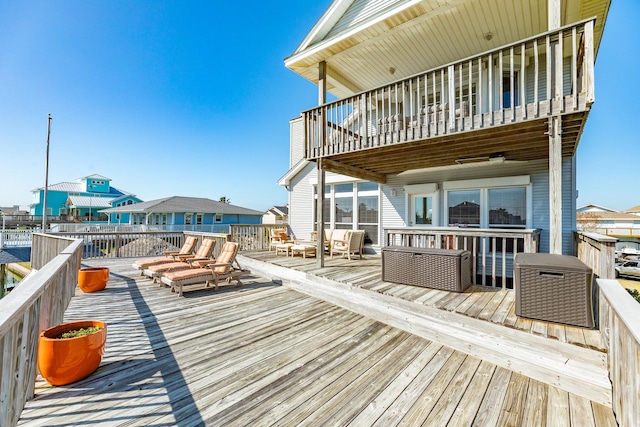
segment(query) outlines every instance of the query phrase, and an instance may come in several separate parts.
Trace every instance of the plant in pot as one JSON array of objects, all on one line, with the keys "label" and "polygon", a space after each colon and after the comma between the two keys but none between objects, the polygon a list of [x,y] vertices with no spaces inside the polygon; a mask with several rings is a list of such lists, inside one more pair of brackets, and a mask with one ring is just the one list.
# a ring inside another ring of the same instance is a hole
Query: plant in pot
[{"label": "plant in pot", "polygon": [[55,386],[70,384],[85,378],[95,371],[99,366],[103,356],[107,333],[106,323],[94,319],[74,322],[65,323],[46,329],[40,333],[38,351],[38,366],[41,374],[46,381]]},{"label": "plant in pot", "polygon": [[88,293],[102,290],[106,287],[109,277],[109,268],[105,267],[88,267],[86,268],[81,268],[78,272],[78,285],[82,291]]}]

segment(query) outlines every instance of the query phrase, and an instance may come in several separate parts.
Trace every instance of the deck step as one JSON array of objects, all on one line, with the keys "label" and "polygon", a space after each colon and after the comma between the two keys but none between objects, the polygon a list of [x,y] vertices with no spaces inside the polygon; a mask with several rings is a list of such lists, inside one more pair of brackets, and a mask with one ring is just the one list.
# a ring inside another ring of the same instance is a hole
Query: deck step
[{"label": "deck step", "polygon": [[283,285],[385,323],[395,327],[468,354],[534,379],[586,398],[595,402],[611,407],[612,403],[611,385],[608,376],[606,354],[595,350],[583,348],[452,312],[370,291],[304,272],[294,270],[243,256],[239,256],[241,264],[256,274],[273,279],[282,280]]}]

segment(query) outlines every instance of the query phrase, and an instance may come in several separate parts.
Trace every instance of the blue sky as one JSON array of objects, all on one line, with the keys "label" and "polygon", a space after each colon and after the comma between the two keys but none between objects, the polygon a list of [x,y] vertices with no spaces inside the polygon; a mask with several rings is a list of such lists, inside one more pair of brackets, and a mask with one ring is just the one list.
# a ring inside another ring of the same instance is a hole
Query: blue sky
[{"label": "blue sky", "polygon": [[[44,185],[47,113],[53,116],[49,165],[49,183],[69,181],[95,173],[110,177],[114,186],[148,200],[175,195],[217,198],[225,196],[234,204],[260,210],[287,202],[286,191],[275,183],[289,168],[289,120],[317,103],[317,87],[285,68],[282,60],[290,55],[331,2],[282,0],[268,2],[75,0],[57,1],[0,1],[0,206],[31,204],[31,190]],[[640,204],[640,192],[635,190],[640,179],[636,103],[640,96],[640,58],[634,54],[640,41],[636,26],[640,19],[639,0],[614,0],[596,64],[596,100],[578,149],[578,204],[595,203],[620,210]]]}]

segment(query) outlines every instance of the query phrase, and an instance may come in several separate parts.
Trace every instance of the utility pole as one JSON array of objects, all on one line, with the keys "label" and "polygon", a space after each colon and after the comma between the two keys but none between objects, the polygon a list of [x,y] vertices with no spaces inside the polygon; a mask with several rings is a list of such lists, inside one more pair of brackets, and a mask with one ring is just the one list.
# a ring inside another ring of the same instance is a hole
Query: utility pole
[{"label": "utility pole", "polygon": [[45,174],[45,181],[43,201],[43,207],[42,232],[46,234],[47,220],[47,201],[48,181],[49,159],[50,134],[51,130],[51,122],[52,118],[50,113],[48,116],[48,127],[47,134],[46,151]]}]

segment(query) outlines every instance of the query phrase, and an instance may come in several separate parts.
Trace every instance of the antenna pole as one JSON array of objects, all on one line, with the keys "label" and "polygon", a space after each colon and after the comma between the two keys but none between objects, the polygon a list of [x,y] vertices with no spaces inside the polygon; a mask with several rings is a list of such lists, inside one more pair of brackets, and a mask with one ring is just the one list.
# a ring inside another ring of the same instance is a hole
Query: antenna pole
[{"label": "antenna pole", "polygon": [[48,183],[49,161],[49,148],[50,144],[51,122],[52,118],[50,113],[48,116],[48,126],[47,135],[46,150],[45,173],[45,181],[43,201],[43,207],[42,232],[46,234],[47,226],[47,199]]}]

